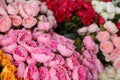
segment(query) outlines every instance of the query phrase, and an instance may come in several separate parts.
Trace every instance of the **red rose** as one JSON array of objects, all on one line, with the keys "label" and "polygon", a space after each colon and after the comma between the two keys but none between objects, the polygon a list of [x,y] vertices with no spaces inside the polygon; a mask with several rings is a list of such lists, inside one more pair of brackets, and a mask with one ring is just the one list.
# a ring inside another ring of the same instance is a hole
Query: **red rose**
[{"label": "red rose", "polygon": [[92,17],[90,17],[92,16],[88,14],[90,13],[86,14],[85,14],[82,19],[82,23],[85,25],[90,25],[93,21]]},{"label": "red rose", "polygon": [[112,0],[102,0],[105,2],[112,2]]},{"label": "red rose", "polygon": [[105,22],[104,18],[101,16],[99,16],[99,21],[98,19],[99,24],[104,24]]},{"label": "red rose", "polygon": [[80,10],[79,9],[76,13],[77,16],[79,17],[83,17],[85,12],[86,11]]},{"label": "red rose", "polygon": [[116,25],[119,30],[120,28],[120,23],[119,21]]}]

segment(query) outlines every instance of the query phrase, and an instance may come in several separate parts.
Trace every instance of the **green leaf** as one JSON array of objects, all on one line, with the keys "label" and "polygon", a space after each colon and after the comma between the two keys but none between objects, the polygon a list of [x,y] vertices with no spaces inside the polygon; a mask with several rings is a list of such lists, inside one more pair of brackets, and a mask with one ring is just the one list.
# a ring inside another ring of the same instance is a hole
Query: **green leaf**
[{"label": "green leaf", "polygon": [[101,31],[105,31],[105,29],[103,25],[100,25],[100,29]]}]

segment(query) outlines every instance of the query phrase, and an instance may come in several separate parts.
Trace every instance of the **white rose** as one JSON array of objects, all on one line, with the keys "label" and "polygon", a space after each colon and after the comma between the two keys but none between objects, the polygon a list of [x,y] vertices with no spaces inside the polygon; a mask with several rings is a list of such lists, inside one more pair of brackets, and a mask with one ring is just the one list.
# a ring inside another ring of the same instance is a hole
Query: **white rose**
[{"label": "white rose", "polygon": [[115,13],[115,6],[111,3],[113,2],[107,2],[106,5],[106,9],[107,13]]},{"label": "white rose", "polygon": [[100,15],[106,20],[107,20],[109,16],[106,12],[102,12]]},{"label": "white rose", "polygon": [[109,13],[108,15],[109,19],[113,19],[115,17],[115,13]]},{"label": "white rose", "polygon": [[116,14],[120,14],[120,8],[119,7],[115,7],[115,10]]},{"label": "white rose", "polygon": [[106,21],[104,25],[103,25],[106,30],[113,34],[116,34],[114,33],[118,32],[118,30],[115,24],[110,21]]}]

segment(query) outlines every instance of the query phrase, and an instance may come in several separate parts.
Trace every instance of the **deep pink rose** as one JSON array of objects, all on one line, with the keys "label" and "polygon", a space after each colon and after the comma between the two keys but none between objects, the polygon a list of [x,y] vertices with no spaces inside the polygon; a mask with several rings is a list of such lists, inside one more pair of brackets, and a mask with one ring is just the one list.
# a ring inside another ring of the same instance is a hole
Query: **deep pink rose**
[{"label": "deep pink rose", "polygon": [[82,65],[78,66],[77,66],[73,69],[72,76],[73,80],[87,80],[86,68]]},{"label": "deep pink rose", "polygon": [[44,66],[43,66],[39,68],[39,76],[40,80],[50,80],[50,76],[48,68]]},{"label": "deep pink rose", "polygon": [[24,72],[24,80],[28,79],[31,80],[39,80],[39,72],[35,64],[29,64],[26,68]]},{"label": "deep pink rose", "polygon": [[103,24],[102,25],[105,23],[105,19],[101,16],[99,16],[99,21],[98,19],[99,24]]},{"label": "deep pink rose", "polygon": [[116,25],[119,30],[120,30],[120,23],[119,21]]},{"label": "deep pink rose", "polygon": [[71,80],[69,76],[68,75],[67,71],[66,70],[63,66],[57,65],[54,67],[50,68],[50,73],[49,71],[50,75],[50,80]]},{"label": "deep pink rose", "polygon": [[26,61],[27,57],[28,57],[28,53],[26,49],[25,48],[21,46],[17,46],[13,51],[13,56],[16,61]]}]

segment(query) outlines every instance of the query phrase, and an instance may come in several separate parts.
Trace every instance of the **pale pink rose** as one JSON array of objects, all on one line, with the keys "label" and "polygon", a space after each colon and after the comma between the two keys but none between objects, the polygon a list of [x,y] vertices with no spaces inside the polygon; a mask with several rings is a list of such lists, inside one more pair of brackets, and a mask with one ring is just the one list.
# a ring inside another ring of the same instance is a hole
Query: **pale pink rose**
[{"label": "pale pink rose", "polygon": [[113,63],[113,66],[118,69],[120,68],[120,58],[118,58],[116,59],[115,60]]},{"label": "pale pink rose", "polygon": [[24,80],[28,79],[31,80],[39,80],[40,79],[39,76],[39,72],[35,64],[29,64],[26,68],[24,72]]},{"label": "pale pink rose", "polygon": [[109,41],[104,41],[106,42],[101,42],[100,45],[100,50],[104,53],[108,54],[113,51],[113,47],[114,49],[113,44]]},{"label": "pale pink rose", "polygon": [[48,68],[44,66],[43,66],[39,68],[39,77],[40,79],[38,80],[50,80],[50,76]]},{"label": "pale pink rose", "polygon": [[53,14],[54,13],[50,10],[47,11],[47,16],[52,16]]},{"label": "pale pink rose", "polygon": [[118,30],[116,26],[113,22],[110,21],[106,21],[104,25],[103,25],[106,30],[113,34],[117,33],[118,31]]},{"label": "pale pink rose", "polygon": [[90,50],[94,50],[96,47],[96,45],[92,37],[90,36],[86,36],[83,41],[84,44],[86,49]]},{"label": "pale pink rose", "polygon": [[40,15],[38,18],[38,20],[45,22],[47,22],[47,17],[44,15]]},{"label": "pale pink rose", "polygon": [[12,43],[12,44],[5,46],[4,45],[1,49],[5,52],[12,54],[13,50],[16,48],[17,44],[16,43]]},{"label": "pale pink rose", "polygon": [[11,15],[10,17],[12,21],[12,24],[15,26],[20,26],[22,23],[22,18],[19,16],[15,15]]},{"label": "pale pink rose", "polygon": [[86,68],[82,65],[78,66],[77,66],[73,69],[72,76],[73,80],[87,80]]},{"label": "pale pink rose", "polygon": [[12,0],[6,0],[7,3],[12,3],[14,1]]},{"label": "pale pink rose", "polygon": [[37,47],[38,48],[34,48],[31,53],[32,57],[37,61],[43,63],[45,63],[51,61],[54,57],[54,53],[48,49],[47,48],[43,48]]},{"label": "pale pink rose", "polygon": [[26,60],[28,56],[28,52],[27,51],[24,47],[20,46],[17,46],[13,51],[13,56],[15,60],[20,61],[25,61]]},{"label": "pale pink rose", "polygon": [[98,25],[94,23],[88,26],[88,31],[89,33],[93,33],[99,31]]},{"label": "pale pink rose", "polygon": [[64,59],[61,55],[57,54],[56,54],[53,60],[49,62],[44,64],[45,65],[51,67],[53,67],[57,65],[64,65],[65,64],[65,60]]},{"label": "pale pink rose", "polygon": [[49,22],[45,22],[41,21],[38,23],[38,27],[40,31],[41,30],[47,31],[51,29],[51,26]]},{"label": "pale pink rose", "polygon": [[51,26],[56,27],[57,23],[54,16],[48,16],[47,18],[49,23],[50,23]]},{"label": "pale pink rose", "polygon": [[36,22],[37,24],[37,19],[33,17],[29,16],[31,17],[24,17],[22,23],[22,25],[26,28],[33,28],[31,27],[35,26]]},{"label": "pale pink rose", "polygon": [[74,51],[74,47],[73,49],[72,45],[69,45],[65,44],[67,45],[63,44],[58,44],[57,49],[60,53],[62,56],[67,56],[67,57],[72,55]]},{"label": "pale pink rose", "polygon": [[23,78],[24,76],[25,66],[26,68],[25,63],[21,62],[17,62],[17,60],[14,64],[17,68],[17,75],[19,78]]},{"label": "pale pink rose", "polygon": [[116,36],[112,37],[112,41],[116,48],[120,48],[120,37],[114,37]]},{"label": "pale pink rose", "polygon": [[19,2],[19,10],[20,10],[19,14],[23,17],[28,17],[28,15],[25,11],[24,6],[25,8],[26,4],[23,0],[23,2]]},{"label": "pale pink rose", "polygon": [[110,39],[110,33],[106,31],[100,31],[99,33],[98,31],[96,38],[101,42],[102,42],[106,41]]},{"label": "pale pink rose", "polygon": [[6,6],[5,0],[0,0],[0,7],[2,7],[6,9],[7,5]]},{"label": "pale pink rose", "polygon": [[40,10],[40,8],[38,4],[34,1],[31,1],[26,4],[24,5],[26,6],[23,6],[24,9],[27,14],[27,15],[32,16],[37,16]]},{"label": "pale pink rose", "polygon": [[15,15],[17,15],[19,12],[19,3],[17,2],[12,2],[14,3],[10,3],[7,7],[8,14]]},{"label": "pale pink rose", "polygon": [[42,3],[40,7],[40,12],[45,14],[46,12],[47,14],[48,9],[47,5],[43,3]]},{"label": "pale pink rose", "polygon": [[10,17],[7,15],[0,15],[0,32],[4,32],[8,31],[11,27],[11,22],[12,24]]},{"label": "pale pink rose", "polygon": [[79,60],[78,62],[77,59],[74,57],[71,57],[66,59],[66,63],[71,70],[73,70],[75,66],[81,65],[79,64]]},{"label": "pale pink rose", "polygon": [[68,75],[67,71],[66,70],[63,66],[57,65],[54,67],[50,68],[50,72],[49,70],[50,76],[50,80],[71,80],[69,76]]},{"label": "pale pink rose", "polygon": [[83,28],[79,28],[77,31],[77,32],[79,35],[83,35],[88,32],[88,27],[81,27]]}]

